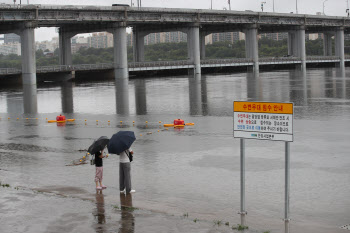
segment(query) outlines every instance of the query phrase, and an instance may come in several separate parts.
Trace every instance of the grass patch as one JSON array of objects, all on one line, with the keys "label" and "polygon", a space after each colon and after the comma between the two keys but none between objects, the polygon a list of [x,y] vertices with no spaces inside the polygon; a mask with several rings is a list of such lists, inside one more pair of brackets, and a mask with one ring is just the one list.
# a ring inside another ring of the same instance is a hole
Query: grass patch
[{"label": "grass patch", "polygon": [[114,210],[115,209],[119,209],[118,210],[121,208],[117,205],[113,205]]},{"label": "grass patch", "polygon": [[262,233],[270,233],[270,231],[265,231]]},{"label": "grass patch", "polygon": [[237,226],[233,226],[232,229],[234,230],[243,231],[247,229],[250,229],[248,228],[250,227],[239,224],[237,224]]},{"label": "grass patch", "polygon": [[183,217],[187,217],[188,219],[189,214],[188,213],[184,213],[183,216]]},{"label": "grass patch", "polygon": [[133,207],[129,207],[125,206],[123,207],[122,205],[122,208],[123,210],[132,211],[138,210],[138,208]]},{"label": "grass patch", "polygon": [[226,222],[225,225],[228,226],[229,226],[229,222]]},{"label": "grass patch", "polygon": [[2,184],[0,181],[0,186],[3,187],[9,188],[11,186],[8,184]]},{"label": "grass patch", "polygon": [[197,218],[192,221],[195,222],[195,223],[199,221]]},{"label": "grass patch", "polygon": [[216,225],[220,226],[222,223],[222,221],[220,220],[214,220],[214,225]]}]

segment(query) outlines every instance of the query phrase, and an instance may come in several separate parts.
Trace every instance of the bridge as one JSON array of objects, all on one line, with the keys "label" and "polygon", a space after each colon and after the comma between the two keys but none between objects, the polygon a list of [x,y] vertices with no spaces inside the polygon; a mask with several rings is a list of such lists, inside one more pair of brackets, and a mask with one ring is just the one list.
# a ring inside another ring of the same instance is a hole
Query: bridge
[{"label": "bridge", "polygon": [[[23,84],[36,85],[36,73],[50,68],[36,68],[35,59],[34,29],[38,27],[59,27],[59,62],[62,69],[71,69],[72,65],[71,38],[76,34],[103,31],[113,32],[114,44],[114,62],[107,67],[113,66],[115,78],[128,78],[128,71],[145,70],[158,67],[177,66],[175,62],[171,62],[167,65],[144,63],[144,37],[151,33],[171,31],[181,31],[187,34],[188,42],[188,60],[178,66],[191,68],[195,74],[201,74],[201,67],[210,67],[228,65],[242,65],[242,62],[228,61],[205,61],[205,37],[211,33],[239,31],[245,33],[246,53],[246,64],[252,67],[255,71],[259,71],[259,64],[263,65],[267,62],[272,62],[259,59],[258,50],[258,33],[279,32],[288,32],[288,54],[299,59],[296,61],[286,61],[280,60],[275,62],[295,63],[304,66],[309,62],[306,56],[305,33],[324,33],[324,53],[325,59],[336,61],[341,65],[345,64],[344,43],[344,34],[350,33],[350,19],[345,17],[336,17],[317,15],[286,14],[276,13],[241,11],[181,9],[147,8],[123,7],[78,6],[68,5],[64,6],[52,5],[16,5],[0,4],[0,33],[15,33],[21,36],[22,46],[21,50],[22,56],[22,76]],[[126,27],[132,27],[133,33],[134,63],[128,64],[127,56]],[[332,51],[332,39],[333,35],[335,39],[335,51]],[[82,70],[84,65],[80,65]],[[337,59],[332,58],[334,55]]]},{"label": "bridge", "polygon": [[[167,61],[145,62],[133,62],[128,64],[128,72],[134,72],[155,70],[160,71],[160,70],[193,69],[194,65],[189,60],[180,60],[176,61]],[[38,74],[51,73],[79,71],[89,71],[114,70],[114,63],[100,63],[98,64],[89,64],[67,65],[45,66],[37,67],[36,72]],[[253,66],[254,64],[252,59],[247,59],[238,58],[234,59],[221,59],[201,60],[201,68],[220,67],[232,67],[247,66],[245,67]],[[301,64],[302,62],[300,58],[288,57],[282,57],[280,58],[262,58],[259,62],[260,65],[280,65]],[[340,58],[338,57],[311,56],[307,58],[306,63],[340,63]],[[17,75],[22,73],[22,69],[10,68],[0,68],[0,76]],[[350,63],[350,56],[346,56],[345,61]]]}]

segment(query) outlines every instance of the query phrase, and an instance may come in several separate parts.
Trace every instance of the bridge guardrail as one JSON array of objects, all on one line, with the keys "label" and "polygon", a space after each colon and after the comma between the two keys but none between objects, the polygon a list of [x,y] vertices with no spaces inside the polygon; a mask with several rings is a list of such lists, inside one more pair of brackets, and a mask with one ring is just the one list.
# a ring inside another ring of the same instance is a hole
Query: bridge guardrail
[{"label": "bridge guardrail", "polygon": [[19,74],[21,73],[21,69],[11,68],[0,68],[0,75],[13,74]]}]

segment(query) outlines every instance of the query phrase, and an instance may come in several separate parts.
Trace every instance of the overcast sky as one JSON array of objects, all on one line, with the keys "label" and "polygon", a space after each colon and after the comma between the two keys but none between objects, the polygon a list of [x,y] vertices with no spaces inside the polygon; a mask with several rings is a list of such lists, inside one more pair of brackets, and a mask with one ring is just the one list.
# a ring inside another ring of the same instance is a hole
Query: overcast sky
[{"label": "overcast sky", "polygon": [[[316,14],[316,12],[323,12],[323,3],[325,7],[324,10],[326,15],[337,16],[346,16],[347,0],[298,0],[298,12],[301,14]],[[211,0],[142,0],[142,7],[184,8],[205,9],[209,9],[211,4]],[[22,4],[28,1],[31,4],[48,4],[73,5],[100,5],[109,6],[114,3],[127,4],[131,5],[131,0],[74,0],[76,1],[68,0],[53,1],[51,0],[22,0]],[[266,2],[264,7],[264,11],[271,12],[273,11],[273,0],[231,0],[231,10],[246,10],[261,11],[260,5],[262,1]],[[274,0],[275,4],[275,11],[283,13],[296,12],[296,0]],[[52,37],[57,36],[54,29],[41,28],[36,30],[36,41],[51,40]],[[212,0],[213,4],[213,9],[223,9],[224,7],[228,9],[228,0]],[[13,0],[0,0],[0,3],[13,3]],[[136,5],[138,1],[132,0],[133,4]],[[18,4],[20,0],[15,0]]]}]

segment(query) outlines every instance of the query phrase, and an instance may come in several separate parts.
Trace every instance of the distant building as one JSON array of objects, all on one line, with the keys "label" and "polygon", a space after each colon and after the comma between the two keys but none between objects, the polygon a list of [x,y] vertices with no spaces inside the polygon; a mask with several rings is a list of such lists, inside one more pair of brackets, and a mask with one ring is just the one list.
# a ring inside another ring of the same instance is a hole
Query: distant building
[{"label": "distant building", "polygon": [[40,50],[39,49],[43,51],[48,50],[51,52],[54,52],[58,47],[58,37],[56,41],[56,38],[54,38],[50,41],[45,41],[37,42],[35,43],[36,47],[36,50]]},{"label": "distant building", "polygon": [[0,44],[0,54],[7,55],[11,54],[15,54],[19,56],[21,55],[21,44],[17,42],[18,43],[14,43]]},{"label": "distant building", "polygon": [[222,33],[213,33],[207,36],[206,37],[206,44],[211,44],[217,42],[221,42],[228,41],[232,43],[236,42],[240,40],[245,40],[245,34],[241,32],[224,32]]},{"label": "distant building", "polygon": [[260,38],[266,38],[276,41],[285,40],[283,39],[288,39],[288,33],[262,33],[264,34],[260,34]]},{"label": "distant building", "polygon": [[98,48],[104,48],[113,47],[113,35],[110,33],[105,32],[102,32],[98,33],[93,33],[91,37],[88,38],[88,41],[89,47]]},{"label": "distant building", "polygon": [[79,51],[80,48],[88,48],[89,46],[89,39],[82,36],[78,37],[79,36],[76,36],[71,39],[71,48],[72,54],[74,54]]},{"label": "distant building", "polygon": [[20,36],[16,35],[18,34],[11,33],[9,34],[4,34],[4,42],[5,44],[12,43],[21,43],[21,39]]}]

